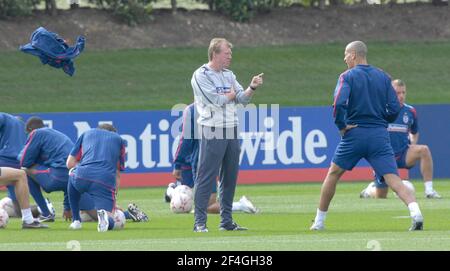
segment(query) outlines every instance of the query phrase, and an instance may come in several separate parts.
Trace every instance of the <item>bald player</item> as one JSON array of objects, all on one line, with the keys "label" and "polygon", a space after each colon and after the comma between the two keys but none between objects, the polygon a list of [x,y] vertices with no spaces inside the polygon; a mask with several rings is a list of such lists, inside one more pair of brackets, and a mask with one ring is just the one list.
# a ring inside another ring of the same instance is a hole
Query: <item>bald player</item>
[{"label": "bald player", "polygon": [[340,75],[334,93],[334,105],[333,118],[341,136],[341,140],[336,149],[332,162],[322,186],[319,205],[311,230],[323,230],[329,205],[335,193],[337,182],[346,170],[352,170],[359,160],[365,158],[374,169],[377,174],[384,177],[386,182],[398,195],[401,200],[408,206],[412,220],[411,230],[423,230],[423,217],[414,195],[403,183],[398,175],[398,171],[392,147],[389,140],[388,123],[394,121],[400,112],[400,104],[391,83],[391,77],[381,70],[367,63],[367,47],[362,41],[354,41],[347,45],[344,52],[344,61],[349,69]]}]

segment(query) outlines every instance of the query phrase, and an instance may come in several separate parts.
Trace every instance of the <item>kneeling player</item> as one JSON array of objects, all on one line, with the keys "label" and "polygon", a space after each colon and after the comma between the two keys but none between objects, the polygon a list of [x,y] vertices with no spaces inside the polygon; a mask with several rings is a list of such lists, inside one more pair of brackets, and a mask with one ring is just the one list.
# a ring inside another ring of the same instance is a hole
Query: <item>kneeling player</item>
[{"label": "kneeling player", "polygon": [[[97,210],[98,224],[97,228],[99,232],[122,228],[125,220],[124,215],[120,215],[121,212],[116,211],[116,193],[120,178],[119,171],[124,170],[125,145],[123,139],[118,135],[114,126],[107,124],[102,124],[97,128],[89,130],[82,134],[78,139],[67,160],[67,166],[70,170],[75,167],[77,169],[70,173],[68,188],[69,200],[73,215],[71,229],[81,229],[81,222],[79,202],[82,193],[87,193],[91,195],[94,201]],[[114,227],[117,222],[118,226]]]},{"label": "kneeling player", "polygon": [[[421,163],[420,168],[424,183],[425,189],[425,197],[429,199],[440,199],[441,197],[433,188],[433,162],[431,152],[427,145],[417,145],[419,137],[418,117],[415,108],[405,103],[406,97],[406,84],[400,79],[392,80],[392,85],[396,93],[401,106],[400,112],[394,123],[389,123],[388,128],[391,145],[394,151],[397,167],[402,168],[409,169],[415,166],[418,161]],[[375,182],[372,183],[360,193],[360,198],[387,198],[388,188],[382,176],[375,176]]]}]

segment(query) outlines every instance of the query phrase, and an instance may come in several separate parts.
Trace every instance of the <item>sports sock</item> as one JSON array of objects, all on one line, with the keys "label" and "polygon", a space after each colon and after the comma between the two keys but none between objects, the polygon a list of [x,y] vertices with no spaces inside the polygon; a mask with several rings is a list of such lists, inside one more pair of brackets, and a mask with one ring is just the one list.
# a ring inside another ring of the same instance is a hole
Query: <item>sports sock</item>
[{"label": "sports sock", "polygon": [[433,192],[433,182],[431,181],[425,181],[424,186],[425,184],[425,193],[428,194],[432,192]]},{"label": "sports sock", "polygon": [[423,216],[422,215],[419,207],[417,203],[418,202],[412,202],[408,204],[408,209],[409,207],[410,214],[412,218],[419,221],[423,220]]},{"label": "sports sock", "polygon": [[21,209],[22,217],[22,221],[28,224],[30,224],[34,222],[33,216],[32,215],[31,208],[26,208],[28,209]]},{"label": "sports sock", "polygon": [[318,209],[320,208],[317,208],[317,211],[316,216],[314,222],[317,223],[323,223],[325,221],[327,213],[327,211],[322,211]]}]

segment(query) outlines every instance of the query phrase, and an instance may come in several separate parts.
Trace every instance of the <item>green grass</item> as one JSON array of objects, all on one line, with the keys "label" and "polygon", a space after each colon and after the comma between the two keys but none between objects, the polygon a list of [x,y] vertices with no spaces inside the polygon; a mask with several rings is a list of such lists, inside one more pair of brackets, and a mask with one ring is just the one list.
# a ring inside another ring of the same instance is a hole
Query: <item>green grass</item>
[{"label": "green grass", "polygon": [[[327,230],[322,232],[312,232],[308,230],[315,213],[319,197],[320,184],[314,183],[298,184],[242,185],[237,187],[236,199],[243,195],[248,195],[262,212],[255,215],[236,213],[232,216],[239,223],[251,229],[245,232],[222,232],[218,230],[219,215],[208,215],[209,233],[192,233],[193,214],[172,214],[162,198],[165,188],[123,189],[119,192],[119,205],[125,206],[129,202],[135,202],[150,215],[151,221],[147,223],[127,223],[124,230],[102,233],[96,232],[96,223],[84,223],[81,231],[71,231],[67,229],[69,223],[59,219],[46,230],[20,230],[20,219],[11,219],[7,228],[0,230],[0,250],[69,250],[67,242],[74,240],[79,242],[81,250],[169,250],[186,251],[199,250],[203,251],[216,250],[274,251],[287,250],[371,250],[376,246],[383,250],[450,250],[449,226],[450,180],[436,180],[434,185],[444,198],[440,200],[428,200],[423,197],[423,185],[421,181],[414,182],[416,188],[418,201],[425,217],[425,230],[421,232],[407,232],[410,225],[409,213],[406,207],[390,193],[387,200],[367,200],[359,198],[359,193],[368,183],[340,183],[330,209],[326,224]],[[61,215],[62,193],[54,193],[50,195],[57,209],[57,216]]]},{"label": "green grass", "polygon": [[[35,57],[18,52],[0,52],[0,99],[2,103],[2,111],[12,113],[90,111],[123,111],[167,109],[178,103],[190,103],[193,99],[190,82],[193,71],[207,61],[206,48],[173,48],[111,51],[89,51],[89,40],[86,51],[75,61],[76,73],[74,77],[69,77],[61,71],[40,64],[39,60]],[[265,72],[264,86],[259,89],[253,100],[255,104],[279,104],[283,106],[306,106],[331,105],[333,92],[338,76],[346,67],[343,61],[343,52],[344,44],[327,44],[323,45],[309,45],[244,48],[236,47],[233,51],[233,59],[232,70],[237,74],[239,82],[246,88],[252,75]],[[450,63],[447,59],[450,52],[450,42],[438,43],[369,43],[369,62],[382,68],[396,78],[404,79],[408,87],[408,103],[416,104],[450,103],[450,92],[446,89],[450,83],[450,78],[447,73],[450,69]]]}]

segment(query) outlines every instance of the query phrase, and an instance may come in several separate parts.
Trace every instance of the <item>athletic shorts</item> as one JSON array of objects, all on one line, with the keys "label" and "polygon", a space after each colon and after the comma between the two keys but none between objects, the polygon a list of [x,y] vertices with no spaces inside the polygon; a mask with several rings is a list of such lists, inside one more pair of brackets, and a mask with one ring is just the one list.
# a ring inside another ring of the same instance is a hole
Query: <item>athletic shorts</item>
[{"label": "athletic shorts", "polygon": [[87,209],[86,206],[81,206],[81,200],[80,203],[80,210],[91,210],[95,209],[98,210],[103,209],[109,212],[113,212],[115,205],[116,201],[115,194],[115,188],[102,183],[84,179],[76,178],[75,175],[70,175],[69,180],[74,187],[82,194],[84,193],[88,194],[93,202],[93,205]]},{"label": "athletic shorts", "polygon": [[67,170],[63,169],[53,169],[45,166],[39,165],[34,168],[33,178],[29,177],[29,181],[33,181],[37,182],[40,187],[47,193],[50,193],[56,191],[62,191],[66,192],[67,190],[68,174]]},{"label": "athletic shorts", "polygon": [[348,170],[352,170],[355,165],[363,158],[365,158],[378,175],[393,174],[398,175],[398,171],[392,147],[391,147],[389,134],[386,128],[382,127],[370,128],[356,127],[346,132],[337,147],[333,159],[334,163],[343,169]]},{"label": "athletic shorts", "polygon": [[[395,158],[397,166],[399,169],[402,168],[408,169],[412,167],[406,167],[406,158],[407,152],[409,148],[407,148],[402,151],[396,154],[395,153]],[[388,186],[385,182],[384,177],[374,173],[375,182],[375,186],[378,188],[387,188]]]}]

